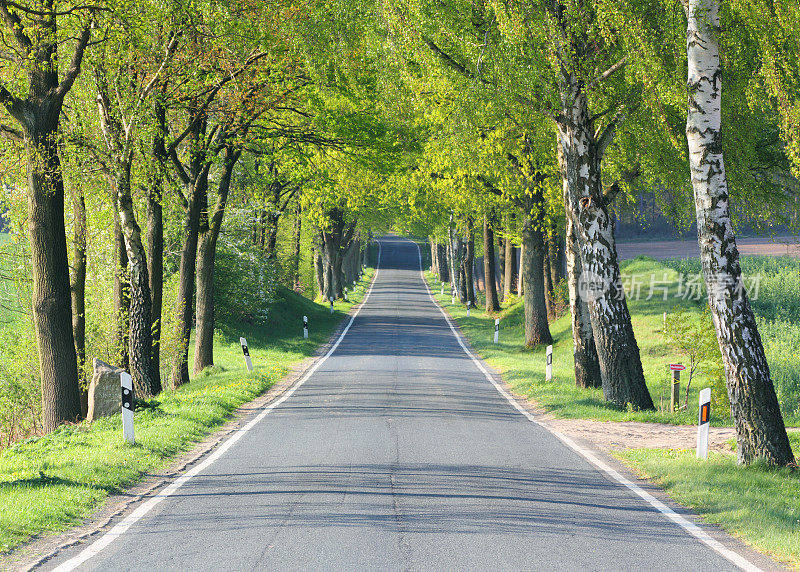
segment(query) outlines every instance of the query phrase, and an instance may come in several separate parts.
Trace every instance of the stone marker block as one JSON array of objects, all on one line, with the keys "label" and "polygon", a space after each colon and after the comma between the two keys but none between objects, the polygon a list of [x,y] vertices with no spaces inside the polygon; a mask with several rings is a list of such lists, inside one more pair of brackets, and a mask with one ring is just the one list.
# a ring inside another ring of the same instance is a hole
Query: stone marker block
[{"label": "stone marker block", "polygon": [[110,365],[96,358],[93,362],[93,374],[88,391],[88,409],[87,418],[90,422],[102,417],[112,415],[121,412],[121,396],[120,375],[124,370]]}]

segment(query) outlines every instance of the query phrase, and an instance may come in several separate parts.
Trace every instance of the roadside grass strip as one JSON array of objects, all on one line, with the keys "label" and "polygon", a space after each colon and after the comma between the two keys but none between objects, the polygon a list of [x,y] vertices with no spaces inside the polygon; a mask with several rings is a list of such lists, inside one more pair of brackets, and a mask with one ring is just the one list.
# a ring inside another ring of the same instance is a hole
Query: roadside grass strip
[{"label": "roadside grass strip", "polygon": [[[221,323],[215,338],[215,365],[175,391],[165,390],[135,414],[136,445],[130,446],[123,441],[120,415],[116,415],[93,422],[64,426],[45,436],[27,440],[0,451],[0,551],[7,552],[40,534],[59,532],[79,523],[102,505],[109,495],[119,492],[169,464],[179,453],[185,452],[229,419],[235,409],[262,394],[283,377],[293,365],[314,354],[316,348],[327,341],[350,307],[363,299],[375,270],[368,269],[350,297],[350,303],[336,302],[333,315],[327,306],[310,301],[287,290],[278,291],[275,306],[266,324],[261,326]],[[255,368],[254,372],[247,373],[238,336],[247,337]],[[303,339],[302,315],[309,316],[310,339]]]},{"label": "roadside grass strip", "polygon": [[[674,500],[700,514],[704,521],[716,524],[753,547],[796,569],[800,569],[800,472],[796,469],[774,469],[761,464],[744,467],[737,467],[734,456],[711,452],[708,461],[701,462],[696,459],[694,450],[667,450],[640,449],[613,452],[619,459],[638,473],[663,488]],[[790,438],[796,458],[800,453],[800,435],[791,434]]]},{"label": "roadside grass strip", "polygon": [[[645,378],[657,411],[637,411],[619,408],[605,401],[601,389],[576,388],[574,378],[573,343],[569,311],[549,325],[553,340],[553,380],[545,382],[546,346],[524,349],[524,308],[521,298],[513,296],[502,304],[502,311],[496,315],[485,314],[483,303],[467,317],[465,306],[458,302],[451,304],[450,284],[446,284],[444,296],[430,272],[425,273],[433,295],[455,321],[472,346],[488,364],[502,373],[504,380],[514,393],[525,398],[556,417],[608,421],[635,421],[687,425],[696,424],[698,413],[698,391],[709,386],[708,376],[702,367],[695,375],[686,401],[686,375],[681,379],[681,405],[687,402],[687,407],[674,413],[669,412],[669,395],[671,380],[670,363],[688,363],[683,355],[666,344],[662,333],[664,312],[671,313],[678,309],[683,310],[687,316],[698,316],[703,312],[701,303],[681,298],[678,294],[681,287],[678,272],[652,259],[639,258],[621,262],[623,281],[642,284],[639,295],[628,299],[632,322],[639,347]],[[712,426],[731,426],[729,412],[712,411]],[[784,411],[784,418],[788,426],[800,425],[798,411]],[[494,319],[501,318],[498,344],[493,343]],[[649,298],[649,281],[651,276],[657,281],[658,290]],[[781,358],[797,360],[800,373],[800,356],[783,353]],[[770,357],[769,345],[781,340],[764,340]]]}]

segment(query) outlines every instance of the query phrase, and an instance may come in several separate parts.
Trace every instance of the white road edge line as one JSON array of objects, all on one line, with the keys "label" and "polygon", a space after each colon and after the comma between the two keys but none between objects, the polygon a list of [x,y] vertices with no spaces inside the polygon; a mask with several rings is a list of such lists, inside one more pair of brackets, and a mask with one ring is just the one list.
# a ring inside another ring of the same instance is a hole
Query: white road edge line
[{"label": "white road edge line", "polygon": [[430,298],[443,315],[452,333],[467,356],[471,359],[486,378],[510,404],[529,420],[548,431],[568,447],[613,479],[627,488],[640,497],[668,519],[682,528],[689,534],[703,543],[723,557],[743,570],[750,572],[761,572],[761,569],[739,554],[727,548],[713,538],[703,529],[680,515],[636,484],[625,477],[567,436],[549,427],[537,420],[525,409],[500,385],[494,379],[484,367],[480,360],[475,357],[465,344],[447,312],[436,301],[432,294],[424,273],[420,245],[414,242],[418,249],[421,277]]},{"label": "white road edge line", "polygon": [[378,260],[372,282],[363,300],[345,328],[328,352],[320,359],[279,399],[268,405],[254,418],[221,445],[201,463],[179,477],[148,500],[127,516],[110,530],[74,557],[66,561],[54,569],[54,572],[70,572],[99,553],[124,533],[162,501],[176,492],[191,479],[209,467],[234,445],[242,436],[248,432],[268,414],[285,401],[300,387],[304,384],[338,347],[367,301],[377,280],[381,259],[381,243],[377,241],[379,247]]}]

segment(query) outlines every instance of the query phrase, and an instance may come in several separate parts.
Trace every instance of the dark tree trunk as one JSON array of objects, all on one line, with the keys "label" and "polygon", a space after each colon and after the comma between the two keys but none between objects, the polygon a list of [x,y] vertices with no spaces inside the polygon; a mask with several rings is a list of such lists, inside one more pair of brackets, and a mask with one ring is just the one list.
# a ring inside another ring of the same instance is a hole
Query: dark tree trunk
[{"label": "dark tree trunk", "polygon": [[196,178],[190,190],[187,207],[184,217],[183,230],[183,244],[181,250],[176,307],[177,318],[176,325],[176,333],[181,346],[172,363],[171,381],[172,387],[176,388],[189,382],[188,361],[188,346],[194,313],[193,302],[195,290],[195,279],[200,220],[204,197],[206,193],[208,173],[206,168],[205,173]]},{"label": "dark tree trunk", "polygon": [[549,248],[547,244],[545,244],[545,254],[543,262],[543,276],[545,296],[545,302],[548,320],[552,321],[556,318],[555,303],[553,299],[553,287],[551,271],[551,264]]},{"label": "dark tree trunk", "polygon": [[34,323],[36,329],[41,372],[43,407],[43,426],[46,431],[52,431],[61,423],[75,421],[80,417],[81,412],[77,360],[72,327],[71,298],[64,212],[64,190],[60,160],[58,156],[56,137],[57,115],[50,125],[37,125],[33,133],[26,133],[25,141],[28,158],[28,200],[29,234],[32,254]]},{"label": "dark tree trunk", "polygon": [[291,264],[292,274],[292,288],[297,292],[301,291],[300,269],[301,253],[302,207],[301,203],[298,199],[295,209],[295,218],[293,230],[292,243],[293,247]]},{"label": "dark tree trunk", "polygon": [[507,298],[515,292],[516,284],[517,271],[516,252],[511,238],[507,236],[504,240],[504,244],[505,258],[506,262],[504,276],[504,296]]},{"label": "dark tree trunk", "polygon": [[154,388],[160,388],[162,384],[161,379],[160,362],[161,321],[163,302],[163,269],[164,251],[162,195],[163,191],[161,174],[159,173],[150,178],[147,208],[147,218],[148,274],[150,282],[152,333],[152,345],[150,355],[150,377]]},{"label": "dark tree trunk", "polygon": [[568,187],[567,193],[581,249],[582,277],[587,287],[587,300],[601,371],[605,399],[622,407],[629,404],[638,410],[655,409],[645,382],[638,346],[635,338],[620,276],[612,225],[602,191],[600,172],[603,145],[596,137],[583,86],[574,76],[565,76],[562,85],[562,113],[565,120],[558,125],[564,154]]},{"label": "dark tree trunk", "polygon": [[441,244],[437,244],[437,262],[438,274],[442,282],[449,282],[450,280],[448,264],[447,249],[445,245]]},{"label": "dark tree trunk", "polygon": [[498,312],[500,308],[497,291],[496,282],[496,270],[494,246],[494,232],[492,228],[491,222],[487,216],[484,216],[483,227],[484,249],[484,277],[486,297],[486,313]]},{"label": "dark tree trunk", "polygon": [[544,243],[541,227],[538,220],[533,219],[530,215],[525,215],[522,231],[523,247],[522,274],[524,282],[525,346],[529,348],[544,344],[552,344],[552,337],[550,333],[545,302],[544,275]]},{"label": "dark tree trunk", "polygon": [[501,302],[505,299],[504,282],[506,263],[506,254],[504,246],[504,239],[497,232],[496,234],[498,251],[498,267],[499,275],[498,296]]},{"label": "dark tree trunk", "polygon": [[321,252],[322,248],[320,245],[313,248],[312,257],[313,262],[318,294],[321,299],[325,300],[325,290],[324,269],[323,256]]},{"label": "dark tree trunk", "polygon": [[[85,201],[82,190],[77,190],[73,197],[73,269],[70,287],[71,295],[72,325],[79,376],[85,380],[86,374],[85,368],[86,356],[85,336],[86,330],[85,299],[85,289],[87,256],[86,252],[87,240],[87,225]],[[88,410],[88,390],[82,387],[80,394],[81,406],[81,416],[85,417]]]},{"label": "dark tree trunk", "polygon": [[[129,370],[128,350],[128,316],[130,305],[130,289],[127,272],[128,260],[124,237],[119,220],[118,207],[115,207],[114,240],[114,256],[115,270],[113,290],[113,303],[114,321],[113,344],[115,353],[114,357],[119,367],[125,370]],[[116,196],[113,202],[117,205]]]},{"label": "dark tree trunk", "polygon": [[210,218],[202,213],[198,241],[196,283],[196,315],[195,346],[193,372],[195,376],[206,368],[214,365],[213,340],[215,321],[214,292],[214,274],[216,247],[224,216],[234,168],[242,152],[226,146],[223,164],[223,171],[218,184],[217,201]]},{"label": "dark tree trunk", "polygon": [[263,246],[266,253],[274,256],[276,248],[278,232],[278,226],[280,215],[280,213],[273,211],[267,211],[265,219],[265,237]]},{"label": "dark tree trunk", "polygon": [[465,255],[463,265],[463,270],[465,287],[466,301],[470,302],[471,305],[474,309],[476,306],[475,281],[474,271],[475,261],[474,236],[472,230],[472,224],[470,223],[467,236],[465,242]]}]

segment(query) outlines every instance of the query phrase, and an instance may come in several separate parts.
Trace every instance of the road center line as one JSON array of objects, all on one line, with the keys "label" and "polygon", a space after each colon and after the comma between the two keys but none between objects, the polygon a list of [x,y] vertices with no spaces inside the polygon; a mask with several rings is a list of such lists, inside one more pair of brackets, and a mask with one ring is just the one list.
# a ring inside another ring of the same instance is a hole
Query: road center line
[{"label": "road center line", "polygon": [[640,497],[669,520],[681,527],[689,534],[741,569],[750,572],[761,572],[760,568],[736,552],[727,548],[696,524],[689,521],[649,493],[616,471],[588,450],[582,447],[569,437],[536,420],[534,416],[519,404],[493,377],[464,343],[460,334],[453,325],[453,321],[441,305],[434,298],[424,274],[420,245],[414,241],[418,251],[421,278],[430,299],[442,314],[454,336],[463,350],[485,377],[510,404],[529,420],[548,431],[568,447],[613,479],[627,488]]},{"label": "road center line", "polygon": [[320,359],[279,399],[266,406],[261,412],[243,427],[239,429],[202,462],[175,480],[141,505],[106,533],[87,547],[77,555],[55,568],[53,572],[70,572],[99,553],[127,531],[133,525],[153,509],[156,505],[176,492],[191,479],[209,467],[267,415],[286,400],[313,375],[318,368],[328,359],[339,346],[367,301],[377,280],[381,262],[381,243],[377,241],[379,250],[376,270],[371,284],[362,302],[336,341],[324,356]]}]

